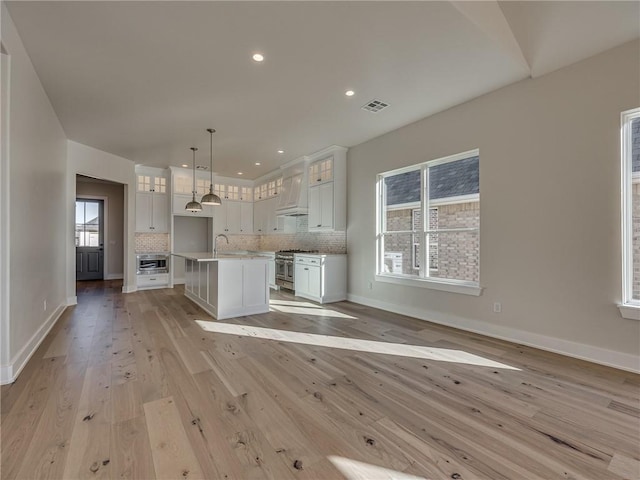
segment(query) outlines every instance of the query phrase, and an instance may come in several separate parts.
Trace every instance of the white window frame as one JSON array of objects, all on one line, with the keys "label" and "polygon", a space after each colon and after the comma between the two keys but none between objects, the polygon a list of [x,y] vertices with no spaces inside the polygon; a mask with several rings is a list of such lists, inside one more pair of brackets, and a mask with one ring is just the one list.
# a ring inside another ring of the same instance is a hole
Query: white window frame
[{"label": "white window frame", "polygon": [[618,305],[621,314],[624,318],[640,320],[640,300],[633,299],[633,205],[632,188],[634,181],[638,182],[638,175],[634,175],[632,169],[632,123],[635,119],[640,118],[640,108],[636,108],[621,113],[621,198],[622,202],[621,208],[622,216],[621,220],[622,230],[622,303]]},{"label": "white window frame", "polygon": [[[428,245],[428,235],[432,233],[439,233],[440,230],[433,231],[429,229],[428,218],[429,202],[425,200],[426,185],[428,185],[428,169],[434,166],[465,159],[479,155],[479,149],[465,152],[378,174],[376,185],[376,271],[375,280],[381,282],[432,289],[442,291],[478,296],[482,294],[482,288],[478,282],[433,277],[429,276]],[[405,274],[395,274],[388,272],[384,272],[384,236],[386,232],[386,212],[384,208],[384,178],[416,170],[420,170],[421,180],[421,195],[420,202],[422,230],[417,232],[413,230],[413,221],[411,231],[399,231],[395,233],[417,234],[422,236],[421,249],[421,255],[426,261],[421,262],[419,276],[413,276]],[[468,229],[461,228],[454,231],[478,231],[479,235],[479,229],[472,228]]]}]

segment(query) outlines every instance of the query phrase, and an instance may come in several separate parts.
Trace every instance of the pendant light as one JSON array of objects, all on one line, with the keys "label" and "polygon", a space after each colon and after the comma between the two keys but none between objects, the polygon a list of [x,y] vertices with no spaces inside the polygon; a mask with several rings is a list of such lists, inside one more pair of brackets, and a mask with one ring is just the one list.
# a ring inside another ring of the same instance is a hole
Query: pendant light
[{"label": "pendant light", "polygon": [[193,181],[192,200],[186,204],[185,210],[192,212],[198,212],[202,211],[202,205],[196,201],[195,197],[196,191],[195,166],[195,153],[198,149],[195,147],[189,147],[193,152]]},{"label": "pendant light", "polygon": [[210,128],[206,130],[210,133],[210,188],[209,193],[202,197],[201,202],[204,205],[221,205],[221,200],[219,196],[214,193],[213,186],[213,162],[212,145],[212,141],[213,133],[215,133],[215,129]]}]

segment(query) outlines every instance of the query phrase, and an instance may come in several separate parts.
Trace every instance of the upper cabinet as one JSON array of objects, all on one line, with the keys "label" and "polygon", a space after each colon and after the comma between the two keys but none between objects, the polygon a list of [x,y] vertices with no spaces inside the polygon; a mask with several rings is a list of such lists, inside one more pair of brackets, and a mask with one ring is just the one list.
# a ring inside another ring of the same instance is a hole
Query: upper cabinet
[{"label": "upper cabinet", "polygon": [[253,201],[253,181],[221,177],[216,177],[214,185],[214,193],[220,197],[222,202],[221,206],[214,206],[214,233],[237,234],[249,234],[253,233],[254,210]]},{"label": "upper cabinet", "polygon": [[320,160],[314,162],[310,165],[309,170],[309,185],[312,186],[331,181],[333,181],[333,171],[334,157],[330,155],[330,157]]},{"label": "upper cabinet", "polygon": [[214,218],[214,233],[237,234],[252,234],[254,229],[254,211],[252,203],[238,200],[223,200],[222,204],[216,207]]},{"label": "upper cabinet", "polygon": [[308,168],[309,179],[308,204],[308,228],[309,232],[320,231],[342,231],[346,229],[346,148],[333,146],[314,154],[309,157],[311,161]]},{"label": "upper cabinet", "polygon": [[264,200],[278,196],[279,196],[282,190],[283,182],[283,177],[277,177],[279,178],[272,179],[259,184],[254,187],[253,192],[253,200],[255,201]]},{"label": "upper cabinet", "polygon": [[137,192],[159,193],[166,194],[167,192],[167,178],[162,172],[153,172],[149,170],[143,173],[137,173]]},{"label": "upper cabinet", "polygon": [[202,196],[209,192],[210,180],[210,172],[196,171],[194,183],[194,176],[192,170],[184,168],[170,167],[171,171],[172,213],[176,215],[202,217],[212,217],[214,214],[214,206],[208,205],[203,205],[202,211],[194,212],[190,212],[185,209],[186,204],[192,200],[194,190],[196,201],[200,202]]},{"label": "upper cabinet", "polygon": [[136,232],[167,233],[169,229],[169,220],[168,180],[161,169],[142,168],[137,168],[136,179]]},{"label": "upper cabinet", "polygon": [[255,186],[253,190],[254,201],[253,206],[253,234],[262,234],[295,233],[295,218],[291,217],[287,218],[278,215],[276,211],[283,195],[286,191],[283,181],[283,177],[277,177],[262,182]]}]

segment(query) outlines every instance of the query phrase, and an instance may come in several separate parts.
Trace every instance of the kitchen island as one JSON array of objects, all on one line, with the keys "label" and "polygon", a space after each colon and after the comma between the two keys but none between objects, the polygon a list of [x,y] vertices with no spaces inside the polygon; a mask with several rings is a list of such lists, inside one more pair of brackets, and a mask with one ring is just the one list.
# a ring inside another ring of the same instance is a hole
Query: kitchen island
[{"label": "kitchen island", "polygon": [[185,296],[191,300],[212,316],[219,320],[254,314],[265,313],[269,312],[269,257],[265,256],[248,254],[220,254],[216,255],[206,252],[172,253],[172,255],[185,258]]}]

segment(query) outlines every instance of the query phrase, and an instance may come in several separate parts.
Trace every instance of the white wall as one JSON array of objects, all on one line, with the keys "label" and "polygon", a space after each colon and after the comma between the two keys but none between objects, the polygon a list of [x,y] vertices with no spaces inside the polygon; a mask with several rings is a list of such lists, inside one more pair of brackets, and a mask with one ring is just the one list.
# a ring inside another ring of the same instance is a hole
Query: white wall
[{"label": "white wall", "polygon": [[124,272],[123,292],[131,292],[136,290],[134,234],[135,230],[135,166],[133,162],[127,159],[69,140],[68,143],[67,196],[66,211],[67,215],[66,219],[68,243],[67,252],[67,294],[69,303],[74,303],[76,298],[75,275],[75,259],[74,232],[73,228],[75,216],[76,182],[76,174],[120,183],[124,185],[124,223],[123,246],[126,268]]},{"label": "white wall", "polygon": [[[212,252],[212,245],[213,227],[211,218],[203,217],[199,217],[179,216],[177,215],[173,217],[173,252]],[[183,258],[177,257],[172,257],[173,262],[172,265],[174,283],[184,283],[185,275],[185,263]]]},{"label": "white wall", "polygon": [[123,185],[112,183],[98,183],[87,181],[76,181],[76,196],[95,196],[106,197],[107,201],[105,205],[106,229],[105,228],[104,250],[105,254],[104,279],[114,279],[123,278],[124,240],[124,190]]},{"label": "white wall", "polygon": [[[499,337],[506,338],[633,370],[639,370],[640,322],[621,318],[616,305],[621,301],[620,154],[620,112],[640,106],[640,49],[637,40],[539,78],[519,82],[350,149],[348,164],[348,211],[349,293],[352,300]],[[375,282],[375,182],[377,173],[476,148],[480,149],[481,226],[480,281],[485,290],[481,297],[476,297]],[[502,302],[502,314],[493,313],[493,302]],[[368,289],[368,281],[374,281],[372,290]]]},{"label": "white wall", "polygon": [[2,43],[9,56],[9,105],[3,104],[2,120],[8,119],[8,138],[3,137],[3,174],[0,180],[4,199],[2,221],[2,245],[8,247],[8,259],[3,257],[2,268],[10,290],[3,300],[9,302],[8,309],[3,303],[0,349],[0,384],[13,380],[28,358],[66,306],[65,288],[62,280],[65,275],[65,230],[60,227],[66,220],[65,174],[66,166],[66,137],[3,2],[0,7]]}]

